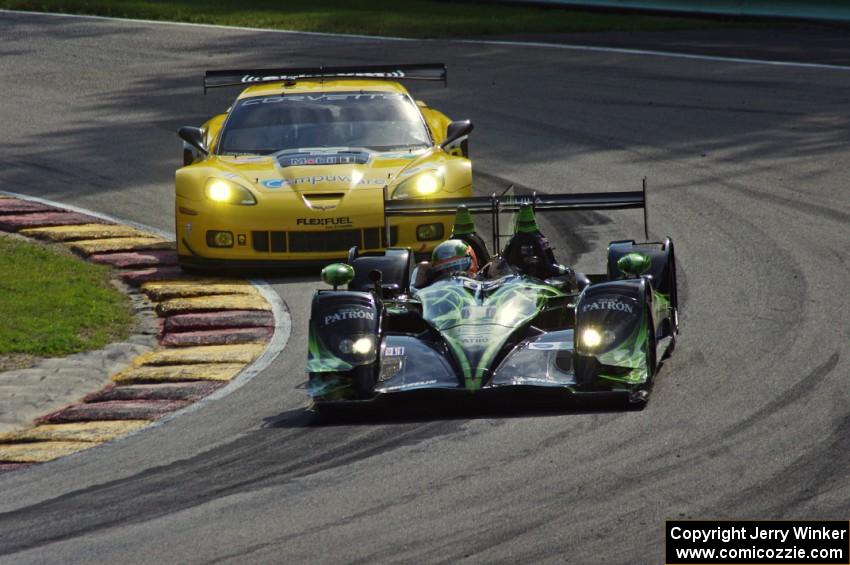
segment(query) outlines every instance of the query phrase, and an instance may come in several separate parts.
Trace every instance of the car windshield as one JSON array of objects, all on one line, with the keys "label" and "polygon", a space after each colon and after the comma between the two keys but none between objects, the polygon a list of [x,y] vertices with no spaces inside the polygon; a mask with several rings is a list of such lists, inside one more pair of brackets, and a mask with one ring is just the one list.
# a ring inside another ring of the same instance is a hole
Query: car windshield
[{"label": "car windshield", "polygon": [[422,305],[423,317],[437,329],[443,331],[458,326],[496,325],[506,327],[517,327],[535,316],[548,300],[560,294],[558,290],[527,277],[511,275],[491,281],[480,281],[462,276],[456,276],[436,282],[415,292]]},{"label": "car windshield", "polygon": [[239,100],[232,109],[223,130],[219,150],[220,154],[266,154],[301,148],[330,147],[362,147],[379,150],[424,148],[431,144],[426,127],[416,106],[407,96],[397,92],[351,92],[277,95],[254,97]]}]

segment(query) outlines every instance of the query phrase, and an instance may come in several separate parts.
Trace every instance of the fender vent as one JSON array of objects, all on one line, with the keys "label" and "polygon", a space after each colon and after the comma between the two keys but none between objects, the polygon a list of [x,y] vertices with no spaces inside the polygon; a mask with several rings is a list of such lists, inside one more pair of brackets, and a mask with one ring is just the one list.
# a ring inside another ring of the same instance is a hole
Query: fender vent
[{"label": "fender vent", "polygon": [[260,252],[286,252],[286,232],[280,231],[252,231],[252,242],[254,250]]}]

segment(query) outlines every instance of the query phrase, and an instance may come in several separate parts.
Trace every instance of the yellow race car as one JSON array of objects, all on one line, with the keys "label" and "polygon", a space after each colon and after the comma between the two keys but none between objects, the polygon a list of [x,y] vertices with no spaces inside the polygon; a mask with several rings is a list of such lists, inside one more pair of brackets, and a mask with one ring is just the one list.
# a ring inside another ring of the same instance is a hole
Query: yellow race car
[{"label": "yellow race car", "polygon": [[411,97],[398,80],[447,80],[445,64],[410,65],[295,69],[262,69],[206,72],[204,88],[248,85],[225,113],[217,115],[198,128],[184,127],[178,132],[184,143],[184,167],[176,171],[176,233],[181,266],[191,268],[235,266],[257,267],[282,262],[289,264],[321,264],[345,258],[352,247],[368,252],[391,246],[409,247],[418,254],[426,254],[449,235],[453,215],[384,219],[385,200],[464,198],[472,195],[471,163],[467,157],[467,138],[473,126],[469,121],[451,122],[444,114]]}]

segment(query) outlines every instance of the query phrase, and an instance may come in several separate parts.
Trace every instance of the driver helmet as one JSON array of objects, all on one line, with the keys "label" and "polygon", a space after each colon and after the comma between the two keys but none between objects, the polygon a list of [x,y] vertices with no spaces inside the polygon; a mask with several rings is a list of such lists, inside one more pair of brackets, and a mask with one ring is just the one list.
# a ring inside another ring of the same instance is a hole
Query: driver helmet
[{"label": "driver helmet", "polygon": [[460,271],[475,274],[478,270],[478,264],[476,256],[471,246],[467,243],[458,239],[450,239],[441,243],[435,247],[432,253],[431,265],[432,271],[436,277]]}]

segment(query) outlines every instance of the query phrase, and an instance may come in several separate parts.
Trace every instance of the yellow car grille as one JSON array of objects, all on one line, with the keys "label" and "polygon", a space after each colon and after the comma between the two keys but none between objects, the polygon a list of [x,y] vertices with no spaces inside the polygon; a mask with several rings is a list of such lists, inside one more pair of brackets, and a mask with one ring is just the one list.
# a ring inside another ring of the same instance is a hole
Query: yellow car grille
[{"label": "yellow car grille", "polygon": [[[371,249],[379,249],[386,246],[383,228],[374,228],[356,229],[315,232],[257,231],[252,231],[252,243],[254,251],[266,253],[310,253],[346,251],[355,245],[364,250]],[[398,227],[391,227],[391,246],[398,240]]]}]

